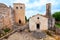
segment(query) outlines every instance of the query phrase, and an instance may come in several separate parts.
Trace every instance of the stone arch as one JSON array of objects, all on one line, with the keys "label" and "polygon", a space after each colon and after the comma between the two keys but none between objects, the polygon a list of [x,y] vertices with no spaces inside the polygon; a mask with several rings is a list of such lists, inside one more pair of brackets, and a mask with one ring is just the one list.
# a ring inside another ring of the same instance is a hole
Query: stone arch
[{"label": "stone arch", "polygon": [[40,22],[36,22],[35,26],[36,24],[36,29],[39,30],[41,26],[40,25],[41,23]]},{"label": "stone arch", "polygon": [[19,18],[19,24],[21,24],[21,20]]},{"label": "stone arch", "polygon": [[39,29],[40,29],[40,24],[38,24],[40,23],[36,24],[36,28]]}]

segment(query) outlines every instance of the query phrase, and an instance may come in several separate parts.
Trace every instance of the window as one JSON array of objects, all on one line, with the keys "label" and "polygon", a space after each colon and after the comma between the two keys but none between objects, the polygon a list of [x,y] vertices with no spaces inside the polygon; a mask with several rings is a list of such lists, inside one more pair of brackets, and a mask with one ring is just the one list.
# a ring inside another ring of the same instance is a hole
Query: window
[{"label": "window", "polygon": [[40,25],[38,24],[36,24],[37,29],[40,29]]},{"label": "window", "polygon": [[36,18],[39,19],[39,17]]},{"label": "window", "polygon": [[18,9],[18,7],[15,8]]},{"label": "window", "polygon": [[22,7],[19,8],[22,9]]}]

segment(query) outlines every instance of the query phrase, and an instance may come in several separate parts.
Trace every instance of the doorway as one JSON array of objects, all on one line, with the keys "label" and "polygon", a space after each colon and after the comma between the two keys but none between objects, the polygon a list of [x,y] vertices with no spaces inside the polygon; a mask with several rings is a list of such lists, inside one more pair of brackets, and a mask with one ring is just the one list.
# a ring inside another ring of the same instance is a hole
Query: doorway
[{"label": "doorway", "polygon": [[40,29],[40,24],[36,24],[36,28],[39,29]]},{"label": "doorway", "polygon": [[21,24],[21,20],[19,20],[19,24]]}]

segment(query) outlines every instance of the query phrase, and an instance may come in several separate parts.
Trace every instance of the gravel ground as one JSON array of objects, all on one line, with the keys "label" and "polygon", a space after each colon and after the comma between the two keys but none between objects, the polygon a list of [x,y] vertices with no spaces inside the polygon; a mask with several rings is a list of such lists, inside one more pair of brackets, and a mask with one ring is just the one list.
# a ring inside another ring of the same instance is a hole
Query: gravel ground
[{"label": "gravel ground", "polygon": [[55,39],[49,36],[47,36],[47,37],[43,39],[42,37],[42,39],[38,39],[32,36],[31,37],[31,33],[23,32],[20,33],[18,32],[14,33],[13,35],[9,36],[8,40],[55,40]]},{"label": "gravel ground", "polygon": [[[8,38],[8,40],[40,40],[38,39],[37,39],[31,36],[31,34],[29,33],[24,32],[20,33],[17,32],[15,33]],[[41,38],[41,40],[42,40],[42,39]]]}]

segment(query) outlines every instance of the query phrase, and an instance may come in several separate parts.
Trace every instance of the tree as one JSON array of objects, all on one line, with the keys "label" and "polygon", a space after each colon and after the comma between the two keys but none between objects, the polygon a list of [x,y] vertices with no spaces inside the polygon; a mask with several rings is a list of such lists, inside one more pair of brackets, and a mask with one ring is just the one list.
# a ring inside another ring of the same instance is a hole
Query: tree
[{"label": "tree", "polygon": [[25,15],[25,20],[27,23],[27,17]]},{"label": "tree", "polygon": [[60,12],[56,12],[53,14],[53,18],[54,17],[56,21],[60,21]]}]

